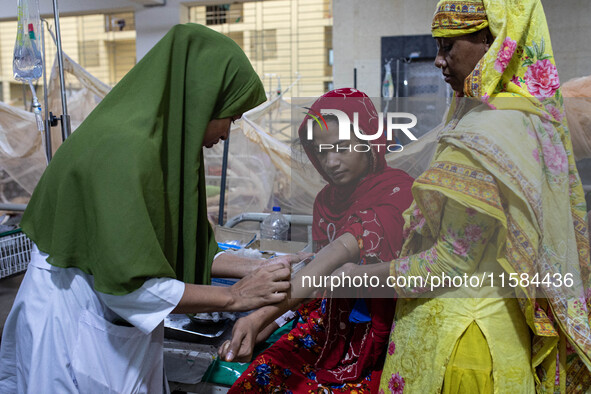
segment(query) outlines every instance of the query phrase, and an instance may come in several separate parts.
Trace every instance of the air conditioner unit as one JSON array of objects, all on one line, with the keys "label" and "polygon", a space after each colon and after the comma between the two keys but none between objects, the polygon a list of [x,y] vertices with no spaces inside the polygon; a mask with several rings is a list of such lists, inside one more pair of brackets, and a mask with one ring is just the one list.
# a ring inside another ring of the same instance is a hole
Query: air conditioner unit
[{"label": "air conditioner unit", "polygon": [[162,6],[166,4],[166,0],[130,0],[131,2],[145,6]]}]

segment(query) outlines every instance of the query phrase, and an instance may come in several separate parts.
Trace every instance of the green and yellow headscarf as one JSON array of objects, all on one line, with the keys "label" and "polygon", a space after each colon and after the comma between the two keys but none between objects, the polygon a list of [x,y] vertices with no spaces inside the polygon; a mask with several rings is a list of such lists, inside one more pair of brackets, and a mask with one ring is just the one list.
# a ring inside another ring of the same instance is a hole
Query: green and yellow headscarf
[{"label": "green and yellow headscarf", "polygon": [[[559,100],[554,105],[559,112],[562,106],[558,76],[552,50],[545,14],[540,0],[470,0],[464,1],[442,0],[437,5],[432,24],[432,37],[456,37],[472,33],[488,27],[495,39],[489,50],[478,63],[472,73],[466,78],[464,93],[467,97],[480,97],[486,99],[494,97],[533,97]],[[555,109],[547,110],[536,100],[531,100],[530,105],[539,108],[529,110],[538,113],[551,111],[555,114]]]},{"label": "green and yellow headscarf", "polygon": [[49,254],[49,263],[61,267],[75,267],[94,276],[95,290],[114,295],[126,294],[138,289],[148,278],[163,277],[176,278],[188,283],[207,284],[210,280],[211,261],[218,250],[207,215],[202,147],[205,129],[210,119],[236,116],[266,101],[263,85],[240,47],[230,39],[206,27],[194,24],[174,26],[166,35],[112,90],[65,143],[59,148],[35,190],[21,223],[23,230],[38,246],[40,250]]},{"label": "green and yellow headscarf", "polygon": [[431,28],[433,37],[454,37],[469,34],[483,29],[488,27],[488,21],[482,1],[440,1],[437,6],[433,19]]},{"label": "green and yellow headscarf", "polygon": [[[445,0],[438,3],[432,26],[433,37],[456,37],[488,27],[495,39],[491,46],[466,79],[463,93],[468,99],[454,98],[448,116],[448,124],[440,136],[440,142],[461,148],[493,175],[501,193],[493,197],[504,204],[494,211],[502,218],[504,249],[499,252],[498,260],[505,270],[527,275],[554,273],[561,276],[571,274],[574,279],[574,287],[562,286],[544,292],[534,286],[520,288],[521,307],[533,333],[532,365],[536,370],[539,391],[552,390],[564,391],[566,381],[573,391],[577,384],[585,385],[591,381],[588,371],[591,367],[591,269],[583,190],[575,164],[547,23],[540,0],[487,0],[455,1]],[[472,123],[471,128],[458,123],[465,112],[471,97],[483,102],[494,111],[471,117],[481,123]],[[513,118],[517,122],[504,129],[498,120]],[[573,349],[570,353],[565,350],[566,337]],[[519,207],[524,207],[524,215],[516,217]],[[532,140],[537,148],[530,152],[524,147],[532,146]],[[468,197],[454,191],[461,201]],[[560,356],[560,369],[555,365]],[[506,111],[495,113],[497,109]]]}]

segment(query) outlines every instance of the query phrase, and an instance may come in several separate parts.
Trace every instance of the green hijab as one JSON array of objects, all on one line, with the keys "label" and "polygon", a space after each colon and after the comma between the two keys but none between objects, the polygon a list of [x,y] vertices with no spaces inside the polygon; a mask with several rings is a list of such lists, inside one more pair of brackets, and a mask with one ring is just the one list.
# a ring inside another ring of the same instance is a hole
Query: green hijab
[{"label": "green hijab", "polygon": [[37,245],[39,249],[49,255],[48,263],[61,267],[75,267],[94,276],[95,290],[114,295],[127,294],[139,288],[148,278],[165,277],[176,278],[187,283],[206,284],[210,282],[211,262],[218,249],[207,215],[202,147],[206,126],[211,119],[236,116],[266,101],[263,85],[240,47],[230,39],[206,27],[194,24],[174,26],[135,67],[120,81],[56,153],[37,186],[21,222],[22,229]]}]

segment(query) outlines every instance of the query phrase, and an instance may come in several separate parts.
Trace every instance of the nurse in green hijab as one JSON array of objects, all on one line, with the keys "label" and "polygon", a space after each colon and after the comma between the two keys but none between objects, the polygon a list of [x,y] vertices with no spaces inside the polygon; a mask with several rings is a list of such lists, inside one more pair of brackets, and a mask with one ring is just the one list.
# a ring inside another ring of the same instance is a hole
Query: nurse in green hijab
[{"label": "nurse in green hijab", "polygon": [[[213,260],[220,253],[207,217],[202,149],[227,137],[231,122],[266,100],[262,84],[242,50],[230,39],[199,24],[176,25],[113,89],[57,152],[37,186],[21,222],[22,229],[35,243],[31,262],[5,326],[0,351],[0,392],[47,392],[48,386],[59,392],[159,392],[167,389],[163,372],[163,319],[170,313],[249,310],[285,299],[288,286],[289,264],[295,256],[268,262],[261,260],[251,261],[223,254]],[[229,288],[208,286],[211,275],[244,277]]]}]

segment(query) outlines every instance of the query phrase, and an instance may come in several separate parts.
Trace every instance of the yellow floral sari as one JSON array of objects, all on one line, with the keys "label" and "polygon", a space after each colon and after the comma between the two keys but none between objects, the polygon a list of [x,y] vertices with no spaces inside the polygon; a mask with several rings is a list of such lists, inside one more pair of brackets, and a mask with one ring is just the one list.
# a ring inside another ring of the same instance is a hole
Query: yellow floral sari
[{"label": "yellow floral sari", "polygon": [[[429,169],[416,180],[413,186],[414,203],[405,214],[408,236],[402,254],[408,257],[391,262],[391,275],[398,276],[414,273],[425,276],[434,269],[433,261],[421,260],[446,230],[442,224],[445,209],[451,202],[473,210],[495,227],[481,256],[494,260],[503,269],[494,276],[499,280],[503,276],[507,288],[510,275],[516,278],[513,297],[517,297],[520,314],[531,334],[531,344],[524,344],[521,349],[527,349],[537,392],[584,392],[591,384],[591,331],[589,311],[591,292],[588,230],[585,221],[585,203],[581,182],[575,165],[545,16],[539,0],[485,0],[481,1],[439,1],[433,23],[433,36],[438,37],[458,36],[489,27],[496,40],[465,81],[464,98],[456,97],[450,108],[446,126],[440,134],[438,148]],[[409,301],[399,300],[390,345],[397,350],[387,356],[381,386],[382,392],[420,392],[418,381],[425,382],[424,389],[438,391],[450,382],[443,382],[448,360],[456,355],[457,348],[442,349],[437,343],[440,338],[401,339],[395,332],[397,323],[420,330],[430,325],[446,331],[454,324],[445,321],[445,308],[460,310],[457,303],[436,299]],[[428,370],[415,370],[414,374],[429,374],[433,378],[411,376],[408,364],[418,365],[417,359],[409,360],[411,349],[436,352],[429,357],[442,361],[440,365],[431,363]],[[463,272],[457,268],[464,260],[457,246],[450,255],[439,254],[440,262],[456,274]],[[497,344],[491,342],[495,335],[482,329],[491,349],[493,370],[510,361],[494,358]],[[516,311],[509,311],[510,321],[491,323],[490,327],[512,332],[516,323]],[[519,391],[519,387],[501,387],[503,377],[495,382],[494,392]],[[400,289],[403,294],[419,293],[425,289]],[[468,238],[466,226],[463,231],[456,241]],[[460,327],[458,332],[469,332],[468,327]],[[440,319],[429,322],[412,319]],[[440,334],[425,329],[424,334]]]}]

